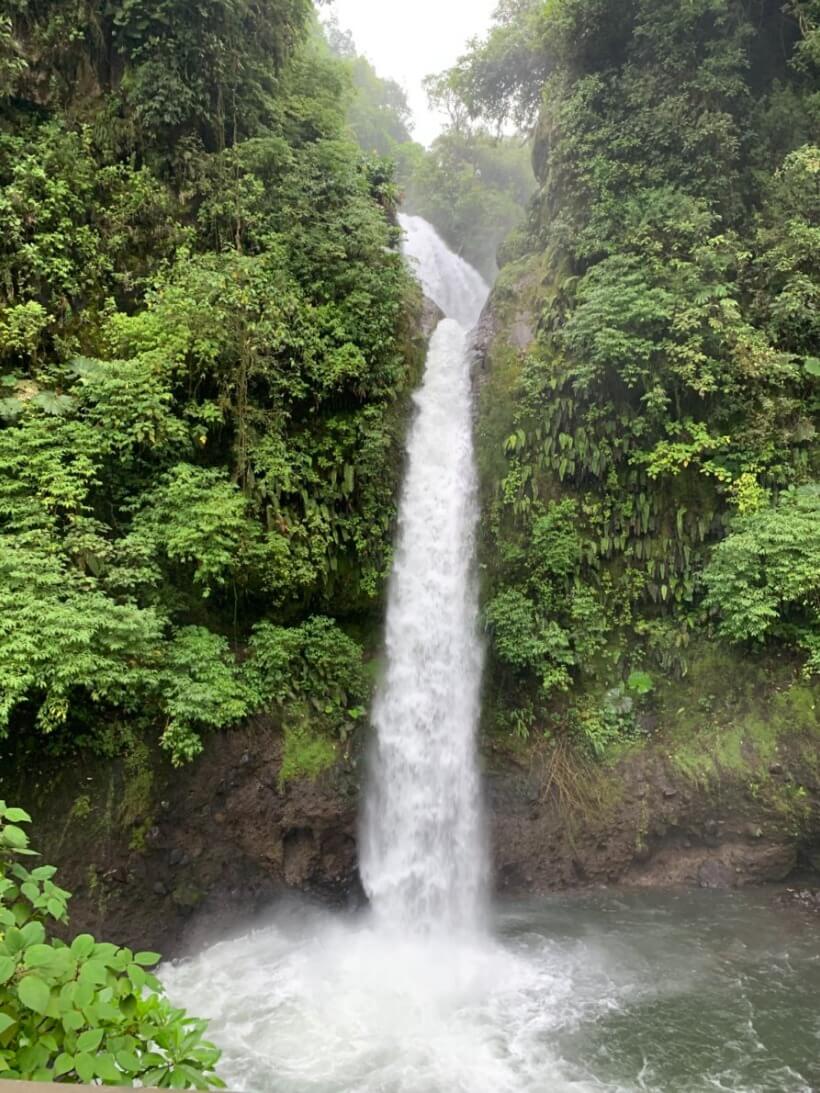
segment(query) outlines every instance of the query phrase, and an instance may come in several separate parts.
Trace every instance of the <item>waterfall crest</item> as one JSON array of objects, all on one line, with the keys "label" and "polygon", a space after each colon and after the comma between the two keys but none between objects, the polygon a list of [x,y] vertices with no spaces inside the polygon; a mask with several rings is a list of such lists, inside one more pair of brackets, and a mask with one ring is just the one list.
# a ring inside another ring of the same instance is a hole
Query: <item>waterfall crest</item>
[{"label": "waterfall crest", "polygon": [[374,702],[373,721],[376,736],[362,827],[362,878],[378,919],[394,925],[471,927],[480,915],[485,873],[475,732],[478,717],[482,652],[477,630],[477,590],[473,574],[475,530],[478,518],[477,489],[472,437],[472,411],[468,336],[490,291],[478,273],[447,248],[431,226],[418,217],[401,217],[406,236],[405,253],[416,269],[424,290],[446,314],[431,340],[422,386],[415,396],[416,414],[408,436],[406,474],[400,505],[398,542],[389,592],[386,626],[386,670]]}]

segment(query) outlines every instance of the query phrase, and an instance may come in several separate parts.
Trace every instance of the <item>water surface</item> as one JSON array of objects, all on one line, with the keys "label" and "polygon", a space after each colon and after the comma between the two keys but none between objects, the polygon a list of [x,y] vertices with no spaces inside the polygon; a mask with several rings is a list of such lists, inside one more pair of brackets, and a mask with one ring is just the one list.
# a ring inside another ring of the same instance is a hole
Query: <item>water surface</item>
[{"label": "water surface", "polygon": [[213,1018],[211,1032],[225,1052],[222,1075],[237,1093],[554,1093],[592,1090],[679,1093],[731,1090],[740,1093],[811,1093],[820,1088],[820,935],[816,922],[801,913],[772,908],[770,893],[600,893],[551,898],[500,907],[489,935],[388,933],[367,915],[344,918],[299,906],[246,936],[220,943],[188,962],[164,970],[172,999]]}]

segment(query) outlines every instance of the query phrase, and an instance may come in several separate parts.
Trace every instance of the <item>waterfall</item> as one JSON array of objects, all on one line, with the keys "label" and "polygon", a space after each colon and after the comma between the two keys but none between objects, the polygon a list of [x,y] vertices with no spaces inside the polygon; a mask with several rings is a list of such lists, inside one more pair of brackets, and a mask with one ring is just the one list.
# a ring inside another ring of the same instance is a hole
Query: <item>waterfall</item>
[{"label": "waterfall", "polygon": [[477,592],[473,571],[475,530],[478,516],[476,475],[473,456],[471,389],[468,336],[490,291],[478,273],[447,248],[431,226],[418,217],[401,217],[407,258],[415,265],[424,290],[446,314],[431,340],[422,386],[415,397],[416,414],[408,438],[406,475],[400,505],[398,542],[389,591],[386,627],[386,669],[374,702],[373,721],[376,736],[362,825],[362,879],[379,921],[405,926],[470,927],[479,917],[485,870],[475,740],[482,660],[477,628]]}]

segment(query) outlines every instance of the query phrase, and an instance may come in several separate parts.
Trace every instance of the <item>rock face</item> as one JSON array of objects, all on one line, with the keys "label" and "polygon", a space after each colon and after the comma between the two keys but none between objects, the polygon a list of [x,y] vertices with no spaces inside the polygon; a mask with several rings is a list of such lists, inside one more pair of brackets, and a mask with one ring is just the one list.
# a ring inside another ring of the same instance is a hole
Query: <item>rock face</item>
[{"label": "rock face", "polygon": [[[93,768],[62,764],[33,774],[24,786],[3,786],[4,797],[25,802],[34,815],[33,843],[60,869],[60,881],[74,893],[71,927],[173,956],[240,926],[293,891],[335,906],[357,906],[364,898],[357,875],[358,794],[364,763],[354,750],[314,783],[305,778],[280,786],[281,734],[262,718],[244,728],[211,737],[202,760],[178,772],[154,756],[138,775],[129,766],[105,763]],[[557,771],[549,752],[530,749],[518,756],[488,745],[482,754],[496,889],[512,897],[601,883],[662,887],[676,885],[723,888],[782,881],[799,865],[808,877],[818,855],[810,824],[800,833],[773,808],[749,796],[747,779],[728,776],[714,786],[696,786],[671,769],[659,748],[646,747],[606,771],[594,767]],[[811,782],[797,754],[782,759],[783,784]],[[812,782],[808,804],[818,815],[820,787]],[[134,784],[142,784],[140,800],[134,800]]]},{"label": "rock face", "polygon": [[[59,866],[61,883],[74,893],[71,925],[139,947],[153,947],[169,955],[249,919],[291,889],[337,905],[360,898],[356,861],[357,759],[344,760],[316,783],[301,779],[283,787],[279,782],[282,739],[276,727],[262,719],[244,728],[212,737],[200,762],[175,771],[156,755],[137,773],[126,764],[101,763],[94,767],[64,766],[44,770],[21,786],[2,788],[8,799],[24,800],[34,819],[32,841],[46,860]],[[141,785],[140,799],[134,799],[134,785]]]},{"label": "rock face", "polygon": [[[591,767],[574,768],[563,785],[546,763],[535,763],[499,770],[488,778],[497,889],[515,895],[593,884],[623,884],[642,887],[692,886],[710,888],[729,888],[783,881],[799,866],[810,868],[808,836],[785,824],[776,806],[748,797],[746,778],[728,775],[715,784],[696,786],[670,768],[657,748],[646,747],[604,773]],[[815,784],[811,804],[816,817],[820,798]],[[565,785],[582,787],[573,800]]]}]

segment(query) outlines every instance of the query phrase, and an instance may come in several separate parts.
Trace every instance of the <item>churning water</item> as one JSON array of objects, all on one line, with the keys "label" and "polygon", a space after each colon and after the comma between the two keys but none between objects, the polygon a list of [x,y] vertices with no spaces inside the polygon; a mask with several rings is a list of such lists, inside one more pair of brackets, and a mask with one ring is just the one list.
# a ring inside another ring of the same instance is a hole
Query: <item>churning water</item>
[{"label": "churning water", "polygon": [[686,895],[606,894],[517,906],[483,922],[484,856],[474,737],[481,665],[471,561],[477,512],[473,461],[467,333],[476,320],[488,290],[477,273],[451,253],[423,220],[405,217],[406,250],[427,292],[448,316],[434,333],[411,432],[387,622],[387,666],[374,708],[375,742],[362,834],[362,873],[372,909],[358,916],[334,916],[301,906],[280,909],[271,923],[163,971],[171,999],[212,1020],[210,1033],[223,1050],[222,1076],[236,1093],[554,1093],[590,1091],[672,1093],[810,1093],[820,1087],[820,958],[809,929],[747,897],[715,893]]}]

